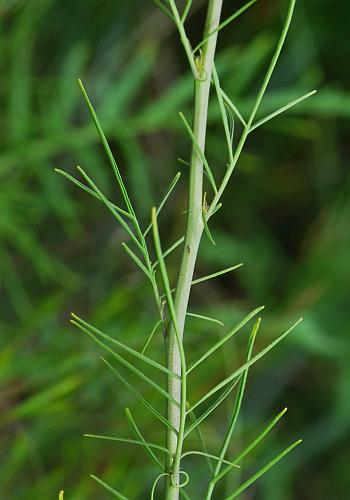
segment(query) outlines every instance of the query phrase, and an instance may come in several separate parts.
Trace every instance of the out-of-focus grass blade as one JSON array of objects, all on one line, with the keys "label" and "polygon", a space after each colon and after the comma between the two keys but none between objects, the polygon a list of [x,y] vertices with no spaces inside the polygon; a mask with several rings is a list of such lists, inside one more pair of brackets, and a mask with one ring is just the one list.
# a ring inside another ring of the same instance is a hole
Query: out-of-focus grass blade
[{"label": "out-of-focus grass blade", "polygon": [[201,363],[209,356],[212,354],[226,342],[242,328],[248,322],[257,314],[264,309],[265,306],[260,306],[254,310],[245,317],[232,329],[221,339],[215,344],[204,354],[195,362],[190,365],[187,372],[189,373]]},{"label": "out-of-focus grass blade", "polygon": [[95,475],[92,474],[89,476],[111,493],[117,498],[121,500],[130,500],[129,498],[123,495],[117,491],[109,485]]}]

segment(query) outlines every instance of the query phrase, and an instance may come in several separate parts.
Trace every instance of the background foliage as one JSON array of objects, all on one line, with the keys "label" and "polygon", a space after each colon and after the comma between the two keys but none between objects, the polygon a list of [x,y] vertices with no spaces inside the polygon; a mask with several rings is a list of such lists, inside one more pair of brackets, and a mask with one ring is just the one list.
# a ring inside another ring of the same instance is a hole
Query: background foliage
[{"label": "background foliage", "polygon": [[[0,346],[1,406],[0,497],[19,499],[55,498],[60,487],[65,489],[67,500],[109,498],[88,476],[95,472],[134,498],[145,498],[154,472],[142,454],[127,446],[92,442],[82,437],[83,432],[130,434],[121,407],[129,404],[142,420],[145,433],[157,439],[157,430],[101,363],[97,347],[70,327],[67,314],[73,310],[104,330],[139,347],[151,329],[155,315],[149,300],[147,284],[120,248],[124,236],[104,208],[53,172],[55,166],[70,171],[76,162],[87,168],[112,198],[115,190],[111,175],[75,81],[80,76],[89,90],[146,225],[152,204],[156,203],[177,170],[182,169],[182,180],[159,222],[170,243],[183,233],[187,170],[175,158],[188,158],[190,145],[177,116],[178,110],[190,113],[192,91],[186,63],[173,26],[150,2],[114,0],[71,2],[64,0],[7,0],[0,3],[0,91],[1,107],[0,170],[1,342]],[[315,0],[300,1],[287,44],[261,111],[263,115],[314,87],[319,93],[261,129],[251,138],[224,198],[224,205],[212,228],[216,246],[205,243],[201,251],[198,276],[243,261],[244,268],[199,287],[192,300],[196,310],[217,315],[228,325],[256,306],[267,305],[258,345],[262,346],[302,314],[305,321],[280,348],[250,372],[243,424],[233,446],[238,448],[284,406],[289,406],[288,416],[252,458],[252,470],[293,439],[302,436],[305,444],[263,479],[245,498],[272,500],[345,498],[349,489],[348,479],[350,434],[349,405],[350,376],[348,330],[350,311],[348,304],[350,270],[349,253],[350,182],[347,165],[350,109],[348,58],[346,43],[350,6],[338,0],[321,4]],[[281,0],[263,0],[221,35],[218,60],[225,90],[246,113],[276,38],[286,4]],[[224,145],[216,105],[211,106],[208,154],[212,164],[223,164]],[[221,332],[219,327],[210,327],[193,318],[188,322],[188,349],[200,350]],[[244,354],[244,337],[224,353],[221,365],[206,364],[215,381]],[[226,411],[219,411],[206,427],[209,448],[214,447],[222,431]],[[195,1],[188,31],[196,41],[203,18],[203,1]],[[199,485],[204,468],[194,461],[190,484]],[[208,373],[203,373],[194,391],[203,392]],[[230,12],[241,4],[235,0],[225,7],[226,15]],[[163,344],[159,334],[152,349],[160,351]]]}]

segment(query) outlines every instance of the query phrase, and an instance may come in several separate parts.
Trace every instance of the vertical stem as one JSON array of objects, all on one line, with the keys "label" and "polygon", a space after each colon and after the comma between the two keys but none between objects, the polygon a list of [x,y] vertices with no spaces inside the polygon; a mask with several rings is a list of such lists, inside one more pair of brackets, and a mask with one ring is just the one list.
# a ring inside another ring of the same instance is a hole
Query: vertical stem
[{"label": "vertical stem", "polygon": [[[184,249],[180,269],[175,298],[175,310],[178,336],[181,343],[183,341],[184,327],[192,280],[200,242],[203,231],[202,209],[203,193],[203,163],[194,144],[192,150],[189,189],[187,224]],[[200,79],[195,79],[195,95],[193,129],[196,140],[203,152],[205,148],[209,94],[217,39],[217,32],[209,37],[203,47],[203,51],[197,64]],[[166,500],[177,500],[179,496],[180,464],[184,434],[186,413],[169,401],[167,409],[168,422],[179,431],[177,435],[172,430],[167,430],[167,446],[174,458],[167,464],[170,475],[167,484]],[[181,373],[181,359],[174,326],[172,325],[167,340],[167,363],[169,369],[186,380],[186,374]],[[215,30],[219,25],[223,0],[209,0],[204,37]],[[183,394],[184,384],[173,377],[168,377],[167,385],[169,394],[179,403],[183,403]]]}]

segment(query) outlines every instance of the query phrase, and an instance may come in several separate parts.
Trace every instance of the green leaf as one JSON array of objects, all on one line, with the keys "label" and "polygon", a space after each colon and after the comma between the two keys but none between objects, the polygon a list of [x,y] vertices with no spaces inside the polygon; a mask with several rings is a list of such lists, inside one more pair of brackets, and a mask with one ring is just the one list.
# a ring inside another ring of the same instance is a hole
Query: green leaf
[{"label": "green leaf", "polygon": [[[233,410],[228,427],[226,434],[224,438],[222,446],[219,453],[220,459],[217,463],[213,478],[219,473],[222,464],[222,460],[225,456],[232,437],[233,432],[238,419],[243,399],[248,375],[249,367],[243,372],[240,382]],[[254,325],[249,339],[246,360],[247,363],[251,358],[255,341],[256,336],[261,322],[261,318],[258,318]]]},{"label": "green leaf", "polygon": [[232,329],[221,339],[216,343],[204,354],[195,362],[190,365],[187,372],[188,374],[208,357],[212,354],[226,342],[250,321],[257,314],[264,309],[265,305],[257,308],[250,313],[246,316]]},{"label": "green leaf", "polygon": [[117,491],[109,485],[95,475],[91,474],[90,477],[100,484],[102,486],[108,491],[114,495],[117,498],[121,500],[129,500],[129,498],[123,495]]},{"label": "green leaf", "polygon": [[132,416],[131,412],[129,408],[125,409],[126,416],[136,436],[143,444],[145,452],[147,453],[150,458],[155,464],[157,466],[163,471],[164,471],[164,466],[160,461],[152,450],[152,448],[145,440],[135,421]]},{"label": "green leaf", "polygon": [[[263,439],[275,426],[278,422],[284,415],[287,411],[287,408],[284,408],[258,435],[247,447],[242,450],[234,460],[235,463],[240,463],[242,459],[260,443]],[[233,468],[229,466],[222,471],[213,479],[213,483],[216,483]]]},{"label": "green leaf", "polygon": [[265,473],[282,459],[289,453],[298,445],[303,441],[300,439],[292,444],[267,464],[249,479],[245,482],[231,494],[226,497],[225,500],[232,500],[237,497],[245,490]]},{"label": "green leaf", "polygon": [[163,322],[163,320],[159,320],[154,327],[151,332],[141,352],[141,354],[144,354],[155,333],[159,325],[161,325]]},{"label": "green leaf", "polygon": [[190,312],[187,312],[186,315],[192,317],[215,323],[221,325],[219,326],[224,326],[224,323],[221,321],[211,317],[198,314]]},{"label": "green leaf", "polygon": [[[54,169],[55,172],[63,176],[69,180],[74,184],[87,193],[103,202],[103,200],[96,192],[85,185],[75,178],[75,177],[60,169]],[[107,200],[110,205],[117,211],[121,214],[130,219],[133,219],[133,216],[113,203],[109,200]]]},{"label": "green leaf", "polygon": [[313,90],[294,100],[270,114],[256,122],[249,128],[249,132],[251,132],[270,120],[277,116],[281,114],[285,111],[296,105],[302,101],[310,97],[315,94],[318,90]]},{"label": "green leaf", "polygon": [[[215,460],[220,460],[220,457],[210,454],[195,450],[193,451],[188,451],[184,453],[183,453],[181,457],[183,458],[190,455],[194,455],[205,456],[209,458],[211,458]],[[239,465],[229,461],[225,460],[224,459],[224,463],[228,464],[232,467],[240,468],[240,466]]]},{"label": "green leaf", "polygon": [[126,252],[130,257],[142,271],[147,277],[152,283],[152,276],[147,268],[130,248],[124,241],[122,245]]},{"label": "green leaf", "polygon": [[125,344],[113,338],[94,327],[72,312],[72,316],[76,321],[71,322],[79,327],[81,323],[84,327],[100,337],[101,337],[113,343],[123,350],[134,356],[153,367],[167,374],[179,379],[178,375],[174,374],[169,369],[148,357],[131,348]]},{"label": "green leaf", "polygon": [[192,285],[200,283],[219,276],[226,273],[230,272],[239,268],[244,265],[242,264],[244,263],[239,263],[239,264],[227,268],[222,270],[200,278],[195,279],[192,281]]},{"label": "green leaf", "polygon": [[252,6],[258,0],[252,0],[248,2],[245,5],[239,9],[227,18],[227,19],[220,23],[218,27],[212,31],[205,37],[203,39],[193,50],[193,53],[196,53],[207,41],[210,37],[225,27]]},{"label": "green leaf", "polygon": [[148,378],[145,374],[138,369],[132,364],[127,361],[121,356],[107,346],[88,330],[78,323],[72,320],[70,321],[79,328],[90,336],[96,343],[110,354],[118,361],[131,371],[136,374],[136,375],[147,383],[157,391],[164,397],[170,401],[177,406],[179,406],[176,400],[175,400],[161,387],[152,380]]},{"label": "green leaf", "polygon": [[[213,79],[218,101],[225,134],[228,152],[229,158],[229,163],[233,162],[233,127],[231,132],[227,117],[227,113],[224,102],[221,90],[220,83],[217,71],[214,64],[212,73],[213,75]],[[233,120],[232,118],[232,123],[234,123]]]},{"label": "green leaf", "polygon": [[78,83],[84,98],[86,102],[93,120],[98,133],[100,137],[101,142],[112,167],[119,186],[123,197],[129,212],[131,215],[135,215],[134,211],[121,175],[118,167],[105,135],[101,125],[91,102],[81,80],[79,78]]},{"label": "green leaf", "polygon": [[146,443],[149,448],[153,448],[157,450],[161,451],[170,455],[170,453],[168,449],[164,447],[151,442],[145,441],[144,440],[123,438],[112,436],[102,435],[88,434],[84,434],[84,437],[103,440],[112,441],[129,444],[134,444],[139,445],[144,447]]},{"label": "green leaf", "polygon": [[[185,433],[185,437],[191,433],[199,424],[211,414],[232,391],[239,381],[239,377],[238,379],[232,382],[228,386],[212,405],[201,415],[195,420],[192,423],[188,428]],[[193,408],[189,407],[187,413],[192,414],[193,412]]]},{"label": "green leaf", "polygon": [[183,113],[180,112],[179,115],[187,131],[196,150],[203,163],[206,172],[210,183],[215,193],[217,193],[217,187],[211,170],[204,153],[197,140],[192,130]]},{"label": "green leaf", "polygon": [[212,389],[205,394],[193,407],[194,409],[219,390],[224,387],[229,383],[235,378],[240,375],[249,367],[255,363],[264,356],[280,342],[302,321],[301,317],[296,323],[282,334],[275,340],[262,350],[249,361],[245,363],[228,377],[218,384]]},{"label": "green leaf", "polygon": [[177,433],[176,429],[168,422],[166,418],[153,407],[127,380],[111,365],[108,361],[103,358],[101,358],[103,361],[116,376],[129,391],[152,413],[159,420],[166,426],[174,432]]}]

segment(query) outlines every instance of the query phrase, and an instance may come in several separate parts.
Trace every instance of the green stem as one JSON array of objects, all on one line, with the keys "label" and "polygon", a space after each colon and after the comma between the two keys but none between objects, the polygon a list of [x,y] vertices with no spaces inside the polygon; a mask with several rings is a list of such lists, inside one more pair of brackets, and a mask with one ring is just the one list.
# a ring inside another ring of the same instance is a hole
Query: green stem
[{"label": "green stem", "polygon": [[[167,404],[167,415],[170,425],[179,431],[177,435],[171,430],[167,431],[167,447],[174,458],[168,462],[167,468],[170,473],[166,486],[166,500],[177,500],[179,496],[180,464],[184,437],[186,414],[186,406],[184,405],[186,388],[186,374],[181,372],[181,359],[178,341],[183,342],[184,328],[190,292],[199,245],[203,231],[202,209],[203,191],[203,162],[201,156],[198,152],[198,144],[204,154],[206,135],[208,106],[210,87],[217,37],[217,32],[204,43],[203,52],[198,67],[200,78],[195,78],[195,98],[193,132],[197,143],[192,145],[187,224],[185,243],[176,291],[175,304],[176,325],[172,325],[167,340],[167,360],[168,368],[182,377],[181,382],[173,377],[168,377],[167,386],[168,392],[180,405],[180,410],[175,404]],[[209,0],[204,37],[215,30],[219,24],[223,0]]]}]

